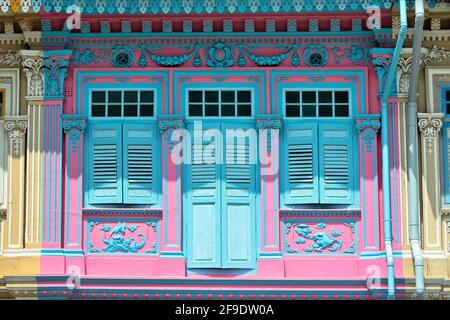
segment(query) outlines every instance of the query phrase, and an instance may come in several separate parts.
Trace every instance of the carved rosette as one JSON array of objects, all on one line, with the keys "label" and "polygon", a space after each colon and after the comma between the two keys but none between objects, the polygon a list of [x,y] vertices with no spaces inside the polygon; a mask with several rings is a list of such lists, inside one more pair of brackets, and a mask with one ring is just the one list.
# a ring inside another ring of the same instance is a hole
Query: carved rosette
[{"label": "carved rosette", "polygon": [[28,124],[26,119],[6,119],[4,126],[7,132],[8,136],[12,143],[13,147],[13,154],[16,156],[20,156],[22,148],[24,139],[27,129]]},{"label": "carved rosette", "polygon": [[44,79],[45,77],[44,88],[45,96],[55,98],[62,98],[64,93],[64,81],[67,75],[68,71],[69,64],[69,60],[62,58],[58,58],[52,59],[47,57],[44,62]]},{"label": "carved rosette", "polygon": [[443,124],[442,119],[444,115],[443,113],[418,113],[418,125],[427,148],[428,154],[432,154],[434,149],[435,141],[438,137],[438,136]]},{"label": "carved rosette", "polygon": [[364,143],[366,152],[370,153],[373,151],[374,139],[378,132],[381,126],[380,118],[380,114],[367,114],[365,115],[360,115],[356,116],[355,125],[356,129],[361,136]]},{"label": "carved rosette", "polygon": [[22,66],[25,76],[27,80],[27,97],[42,97],[44,93],[44,71],[43,73],[44,61],[41,59],[36,59],[28,58],[22,61]]},{"label": "carved rosette", "polygon": [[173,141],[172,138],[173,133],[178,129],[183,128],[184,124],[184,119],[180,117],[174,118],[176,117],[172,117],[168,118],[160,118],[159,121],[159,129],[164,138],[166,143],[171,147],[175,146],[177,143],[177,141]]},{"label": "carved rosette", "polygon": [[62,127],[69,140],[71,148],[73,152],[77,152],[80,140],[80,138],[83,134],[86,127],[86,117],[63,117]]}]

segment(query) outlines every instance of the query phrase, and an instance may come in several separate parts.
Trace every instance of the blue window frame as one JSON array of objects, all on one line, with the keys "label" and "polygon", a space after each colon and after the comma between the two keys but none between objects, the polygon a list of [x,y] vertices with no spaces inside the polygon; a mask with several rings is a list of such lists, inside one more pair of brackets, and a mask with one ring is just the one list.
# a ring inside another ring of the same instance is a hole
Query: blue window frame
[{"label": "blue window frame", "polygon": [[325,89],[316,90],[310,88],[306,89],[289,89],[284,91],[284,116],[286,120],[283,138],[284,143],[283,158],[285,166],[284,185],[284,203],[289,205],[304,204],[329,204],[352,205],[354,201],[355,176],[353,170],[354,154],[353,149],[354,139],[350,91],[341,89],[337,90]]},{"label": "blue window frame", "polygon": [[450,172],[449,168],[450,164],[450,87],[446,87],[442,89],[441,94],[442,112],[444,113],[443,135],[443,157],[444,177],[443,181],[444,189],[444,204],[450,204]]},{"label": "blue window frame", "polygon": [[90,91],[88,143],[87,157],[88,161],[88,196],[89,204],[155,204],[157,200],[157,169],[155,151],[157,143],[157,137],[154,100],[155,94],[153,90],[94,90]]}]

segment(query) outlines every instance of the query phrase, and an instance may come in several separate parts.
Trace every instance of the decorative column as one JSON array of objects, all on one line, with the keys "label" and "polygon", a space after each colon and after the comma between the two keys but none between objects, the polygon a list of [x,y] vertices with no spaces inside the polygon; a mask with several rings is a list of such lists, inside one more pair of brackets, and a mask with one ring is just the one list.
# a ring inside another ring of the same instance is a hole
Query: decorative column
[{"label": "decorative column", "polygon": [[366,252],[375,252],[380,250],[380,232],[379,217],[380,207],[378,199],[377,163],[378,163],[377,141],[378,139],[377,134],[381,126],[380,118],[380,114],[360,114],[355,117],[355,128],[359,135],[360,149],[362,151],[361,160],[361,170],[364,182],[361,186],[361,194],[366,210],[364,210],[362,217],[363,224],[362,255]]},{"label": "decorative column", "polygon": [[181,136],[177,140],[173,134],[175,130],[183,128],[184,124],[184,119],[180,116],[169,115],[159,116],[159,128],[161,136],[162,154],[161,170],[162,180],[162,200],[163,218],[161,224],[161,258],[170,258],[170,265],[165,264],[161,264],[161,268],[160,273],[167,276],[174,275],[185,275],[185,261],[182,249],[182,179],[182,164],[180,160],[180,155],[181,147],[180,142]]},{"label": "decorative column", "polygon": [[258,274],[262,276],[284,276],[284,266],[281,252],[280,237],[280,221],[279,210],[280,206],[279,171],[280,167],[279,154],[279,132],[281,128],[281,116],[277,115],[266,115],[257,117],[256,122],[256,126],[259,132],[259,156],[261,184],[260,186],[261,192],[259,208],[260,208],[260,239],[257,239],[260,243]]},{"label": "decorative column", "polygon": [[[444,238],[442,234],[442,220],[440,210],[441,197],[440,176],[442,175],[440,167],[440,130],[442,129],[444,113],[418,113],[418,126],[420,131],[421,151],[422,183],[422,187],[423,237],[423,247],[425,255],[440,256],[443,260],[442,267],[446,268],[445,246],[442,240]],[[434,270],[436,274],[445,275],[447,271],[439,270]],[[435,267],[439,268],[439,266],[433,263]]]},{"label": "decorative column", "polygon": [[27,129],[27,116],[14,116],[12,117],[5,117],[5,122],[4,127],[6,130],[9,144],[7,150],[8,154],[7,161],[7,183],[9,191],[7,195],[7,216],[4,230],[5,234],[5,252],[23,249],[24,245],[23,241],[24,235],[24,205],[25,187],[24,189],[25,177],[25,137]]},{"label": "decorative column", "polygon": [[26,192],[25,215],[26,226],[25,227],[25,247],[29,249],[40,249],[42,236],[41,211],[42,205],[41,182],[43,174],[41,169],[43,144],[42,129],[44,109],[43,105],[44,85],[44,76],[43,67],[44,63],[41,51],[27,50],[21,50],[19,53],[22,59],[21,66],[26,79],[26,95],[28,119],[27,159],[26,170]]},{"label": "decorative column", "polygon": [[42,180],[43,200],[42,217],[43,221],[42,256],[49,255],[41,265],[41,273],[64,273],[64,260],[62,256],[62,178],[62,132],[61,117],[64,100],[64,81],[67,75],[71,50],[44,51],[44,98],[43,141],[43,167],[44,175]]},{"label": "decorative column", "polygon": [[63,211],[64,231],[64,249],[66,257],[66,266],[71,266],[76,265],[82,270],[84,270],[84,262],[82,246],[82,218],[83,188],[82,181],[84,157],[84,139],[83,135],[86,127],[86,117],[74,115],[62,115],[62,126],[65,136],[63,140],[65,153],[63,170],[65,174],[64,185],[64,189],[67,196],[64,197]]}]

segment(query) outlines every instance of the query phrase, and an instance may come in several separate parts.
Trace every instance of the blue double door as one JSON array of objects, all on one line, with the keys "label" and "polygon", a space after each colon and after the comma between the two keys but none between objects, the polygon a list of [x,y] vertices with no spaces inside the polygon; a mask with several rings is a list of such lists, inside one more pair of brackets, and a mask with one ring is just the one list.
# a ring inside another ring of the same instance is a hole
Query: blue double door
[{"label": "blue double door", "polygon": [[256,222],[255,201],[256,195],[257,139],[253,125],[246,123],[202,123],[201,129],[189,123],[188,128],[191,135],[190,154],[191,163],[185,165],[187,198],[186,209],[187,262],[188,268],[210,268],[223,269],[254,268],[256,264]]}]

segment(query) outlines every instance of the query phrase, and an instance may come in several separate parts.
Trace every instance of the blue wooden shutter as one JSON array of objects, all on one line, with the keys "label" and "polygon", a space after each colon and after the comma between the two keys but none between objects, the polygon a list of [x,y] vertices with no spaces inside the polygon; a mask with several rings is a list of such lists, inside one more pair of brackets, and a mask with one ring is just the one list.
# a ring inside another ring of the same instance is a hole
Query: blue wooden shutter
[{"label": "blue wooden shutter", "polygon": [[341,124],[332,123],[328,124],[319,124],[319,148],[320,180],[320,203],[327,204],[353,204],[353,198],[354,178],[353,169],[353,132],[351,124]]},{"label": "blue wooden shutter", "polygon": [[123,175],[124,203],[133,204],[152,204],[156,203],[156,192],[155,188],[156,184],[154,181],[155,173],[155,158],[154,151],[155,139],[154,124],[123,124],[123,158],[124,162]]},{"label": "blue wooden shutter", "polygon": [[450,123],[446,122],[444,122],[443,129],[443,149],[444,157],[443,161],[444,171],[444,200],[446,204],[450,203]]},{"label": "blue wooden shutter", "polygon": [[[187,181],[186,186],[188,189],[187,222],[188,229],[187,233],[188,247],[187,254],[188,260],[187,264],[189,268],[217,268],[221,267],[221,236],[220,231],[221,227],[220,214],[220,181],[219,177],[220,169],[216,161],[208,161],[214,159],[206,159],[202,157],[203,154],[214,157],[218,151],[220,157],[220,150],[217,150],[209,138],[203,139],[204,130],[194,135],[193,125],[189,125],[193,143],[191,146],[191,164],[187,166]],[[209,125],[203,124],[204,129],[212,128],[219,129],[219,125]]]},{"label": "blue wooden shutter", "polygon": [[318,157],[317,150],[318,146],[317,131],[317,123],[297,123],[295,124],[286,124],[284,131],[284,162],[286,167],[287,175],[284,184],[285,188],[284,192],[286,204],[300,204],[319,203],[319,198]]},{"label": "blue wooden shutter", "polygon": [[225,150],[225,162],[222,166],[221,181],[222,179],[222,268],[253,268],[256,264],[256,240],[255,236],[256,232],[255,203],[255,164],[257,148],[256,135],[254,140],[248,137],[234,138],[233,133],[235,129],[241,129],[242,134],[247,129],[253,129],[253,125],[237,124],[239,125],[222,125],[222,134],[226,137]]},{"label": "blue wooden shutter", "polygon": [[122,130],[120,124],[91,124],[89,131],[89,161],[87,165],[89,169],[89,200],[90,204],[109,204],[122,203],[122,179],[121,175],[122,165]]}]

